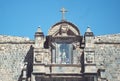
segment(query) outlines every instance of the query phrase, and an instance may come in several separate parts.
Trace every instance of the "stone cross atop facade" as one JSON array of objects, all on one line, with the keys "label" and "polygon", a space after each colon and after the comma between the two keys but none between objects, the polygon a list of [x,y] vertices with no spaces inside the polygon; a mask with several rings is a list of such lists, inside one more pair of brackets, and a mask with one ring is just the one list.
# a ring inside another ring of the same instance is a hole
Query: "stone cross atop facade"
[{"label": "stone cross atop facade", "polygon": [[59,11],[62,12],[62,20],[65,20],[65,15],[64,17],[65,12],[66,12],[68,11],[64,8],[63,8]]}]

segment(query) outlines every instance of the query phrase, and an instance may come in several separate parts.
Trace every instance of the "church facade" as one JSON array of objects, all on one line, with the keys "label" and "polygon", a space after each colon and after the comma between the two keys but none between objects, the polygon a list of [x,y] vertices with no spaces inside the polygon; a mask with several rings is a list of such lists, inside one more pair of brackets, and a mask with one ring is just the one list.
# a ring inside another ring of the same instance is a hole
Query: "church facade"
[{"label": "church facade", "polygon": [[[86,32],[84,37],[80,35],[80,33],[78,29],[75,25],[70,22],[63,20],[62,20],[51,27],[48,33],[48,37],[47,35],[45,39],[44,36],[44,35],[40,28],[38,28],[38,30],[35,34],[35,44],[34,48],[33,65],[33,70],[31,78],[32,81],[97,81],[98,76],[97,75],[97,71],[98,69],[96,68],[95,59],[94,55],[95,55],[93,40],[94,38],[93,31],[92,33],[89,27]],[[84,42],[88,42],[87,44]]]},{"label": "church facade", "polygon": [[27,38],[10,36],[0,35],[1,40],[0,41],[0,81],[120,81],[120,76],[119,78],[120,72],[120,34],[103,35],[99,36],[95,36],[93,32],[91,31],[90,27],[87,27],[87,29],[84,35],[81,35],[80,31],[77,26],[63,18],[60,22],[55,23],[49,30],[47,36],[44,36],[44,34],[40,28],[39,26],[37,30],[35,33],[35,39],[31,40]]}]

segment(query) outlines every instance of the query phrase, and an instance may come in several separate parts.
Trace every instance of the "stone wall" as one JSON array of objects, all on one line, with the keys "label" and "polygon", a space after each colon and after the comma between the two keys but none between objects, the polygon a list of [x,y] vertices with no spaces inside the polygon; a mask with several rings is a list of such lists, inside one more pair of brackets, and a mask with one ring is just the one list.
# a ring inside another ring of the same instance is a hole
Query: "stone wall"
[{"label": "stone wall", "polygon": [[120,43],[120,33],[116,34],[114,34],[106,35],[96,36],[95,38],[95,42],[98,43]]},{"label": "stone wall", "polygon": [[8,36],[4,36],[0,35],[0,81],[19,81],[22,73],[22,69],[24,66],[24,62],[28,62],[29,64],[30,65],[31,65],[30,60],[32,60],[32,46],[34,42],[29,40],[28,38],[16,37]]},{"label": "stone wall", "polygon": [[16,43],[25,42],[32,42],[28,37],[24,37],[12,36],[4,35],[0,35],[0,43],[7,43],[18,42]]},{"label": "stone wall", "polygon": [[[0,35],[0,81],[20,81],[21,76],[22,72],[22,68],[24,67],[24,63],[27,62],[28,62],[28,68],[29,66],[28,73],[28,77],[30,77],[30,72],[32,72],[32,61],[33,49],[34,41],[32,41],[28,38],[22,37],[18,37],[10,36]],[[96,36],[94,40],[95,44],[95,58],[97,66],[97,68],[99,68],[106,69],[105,73],[105,77],[109,80],[107,81],[120,81],[120,79],[118,75],[120,75],[120,34],[112,34],[114,35],[110,35]]]},{"label": "stone wall", "polygon": [[112,35],[107,35],[95,37],[95,44],[96,42],[95,47],[95,57],[96,63],[98,68],[105,69],[106,69],[105,73],[105,77],[109,80],[107,81],[120,81],[120,79],[118,75],[120,75],[120,34],[116,34]]}]

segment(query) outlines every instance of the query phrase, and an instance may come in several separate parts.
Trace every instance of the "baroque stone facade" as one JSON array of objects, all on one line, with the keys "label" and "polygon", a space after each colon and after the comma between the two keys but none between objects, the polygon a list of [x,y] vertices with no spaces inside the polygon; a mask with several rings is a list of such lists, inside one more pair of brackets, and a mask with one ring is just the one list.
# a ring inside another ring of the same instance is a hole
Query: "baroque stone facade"
[{"label": "baroque stone facade", "polygon": [[44,36],[44,34],[39,27],[35,34],[35,38],[34,40],[30,40],[29,38],[10,36],[0,35],[0,81],[120,81],[120,76],[119,78],[120,72],[120,34],[103,35],[99,36],[95,36],[94,34],[89,27],[87,29],[84,35],[81,35],[79,30],[77,26],[76,26],[72,23],[65,20],[62,20],[51,27],[49,31],[47,36]]}]

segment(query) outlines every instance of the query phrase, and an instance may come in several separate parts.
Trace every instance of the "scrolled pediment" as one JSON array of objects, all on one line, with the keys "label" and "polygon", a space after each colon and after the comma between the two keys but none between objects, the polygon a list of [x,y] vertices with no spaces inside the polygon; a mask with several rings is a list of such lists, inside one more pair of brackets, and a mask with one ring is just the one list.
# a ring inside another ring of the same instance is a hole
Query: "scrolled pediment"
[{"label": "scrolled pediment", "polygon": [[59,22],[52,26],[49,31],[48,34],[49,35],[54,36],[52,37],[59,36],[79,36],[80,34],[80,33],[78,29],[75,25],[71,23],[66,21],[61,21],[63,22]]}]

